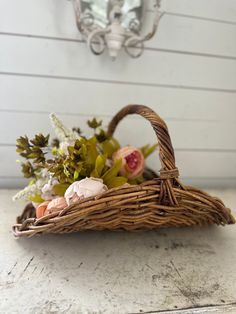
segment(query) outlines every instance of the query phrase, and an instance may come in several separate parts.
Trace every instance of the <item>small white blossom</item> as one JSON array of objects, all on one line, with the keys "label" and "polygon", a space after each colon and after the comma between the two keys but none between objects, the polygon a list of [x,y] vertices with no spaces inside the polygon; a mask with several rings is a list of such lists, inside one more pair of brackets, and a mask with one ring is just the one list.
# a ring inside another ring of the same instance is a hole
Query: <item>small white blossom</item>
[{"label": "small white blossom", "polygon": [[58,138],[60,142],[69,142],[70,144],[71,140],[73,143],[75,140],[79,138],[79,135],[70,128],[67,128],[67,127],[63,125],[62,121],[57,117],[55,113],[51,113],[50,115],[50,119],[53,127]]},{"label": "small white blossom", "polygon": [[12,199],[14,200],[12,201],[15,201],[19,199],[28,199],[28,197],[32,195],[37,193],[38,189],[36,185],[37,184],[33,184],[31,185],[30,185],[26,187],[22,190],[18,192],[18,193],[14,195]]},{"label": "small white blossom", "polygon": [[55,185],[59,183],[57,179],[53,178],[50,178],[48,182],[43,186],[41,190],[42,194],[43,195],[41,195],[44,200],[48,201],[54,199],[57,195],[54,193],[53,188]]},{"label": "small white blossom", "polygon": [[59,146],[60,152],[63,154],[67,155],[68,153],[68,147],[70,146],[74,146],[75,141],[68,141],[66,142],[61,142]]},{"label": "small white blossom", "polygon": [[40,196],[42,192],[41,190],[43,186],[47,183],[50,177],[50,174],[47,169],[43,169],[39,172],[37,181],[33,184],[31,184],[26,187],[22,190],[20,191],[12,198],[14,202],[15,201],[21,199],[28,200],[29,198],[30,197],[39,194]]}]

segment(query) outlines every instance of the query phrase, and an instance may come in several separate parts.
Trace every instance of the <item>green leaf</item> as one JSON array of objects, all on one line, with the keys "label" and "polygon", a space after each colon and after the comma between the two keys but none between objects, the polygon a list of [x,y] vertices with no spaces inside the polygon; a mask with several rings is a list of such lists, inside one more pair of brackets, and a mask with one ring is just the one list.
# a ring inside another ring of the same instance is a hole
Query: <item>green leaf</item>
[{"label": "green leaf", "polygon": [[127,183],[127,178],[121,176],[117,176],[117,177],[112,178],[108,180],[107,180],[106,184],[110,190],[111,187],[112,188],[120,186],[126,183]]},{"label": "green leaf", "polygon": [[67,189],[70,185],[69,183],[59,183],[61,184],[57,184],[53,186],[53,190],[55,194],[60,196],[64,196],[65,193]]},{"label": "green leaf", "polygon": [[37,158],[39,156],[38,153],[34,152],[36,153],[32,153],[28,154],[28,158],[31,159]]},{"label": "green leaf", "polygon": [[28,185],[29,186],[31,186],[36,183],[36,179],[35,178],[31,180],[30,181]]},{"label": "green leaf", "polygon": [[74,148],[75,150],[79,150],[81,147],[81,146],[84,142],[82,138],[81,139],[77,139],[74,144]]},{"label": "green leaf", "polygon": [[73,169],[74,167],[75,169],[79,174],[82,169],[83,167],[83,162],[77,162],[73,165]]},{"label": "green leaf", "polygon": [[68,146],[67,148],[69,155],[71,155],[72,156],[75,150],[73,146]]},{"label": "green leaf", "polygon": [[103,142],[108,138],[106,132],[102,129],[100,129],[98,134],[97,132],[95,135],[95,136],[98,141],[99,142],[101,142],[99,143]]},{"label": "green leaf", "polygon": [[88,120],[87,123],[90,128],[95,129],[101,126],[102,125],[102,121],[97,121],[97,119],[95,118],[91,119],[93,120]]},{"label": "green leaf", "polygon": [[82,144],[80,150],[79,148],[79,153],[82,159],[85,160],[87,158],[88,152],[87,146],[84,144]]},{"label": "green leaf", "polygon": [[102,177],[103,180],[105,184],[111,180],[116,177],[120,170],[122,164],[122,160],[121,159],[117,159],[119,160],[116,160],[114,164],[110,169],[106,171]]},{"label": "green leaf", "polygon": [[101,146],[104,153],[105,154],[109,157],[107,158],[111,158],[114,152],[116,152],[120,147],[119,143],[118,142],[115,138],[111,138],[109,139],[108,139],[101,143]]},{"label": "green leaf", "polygon": [[16,143],[17,147],[21,147],[21,148],[25,149],[25,148],[30,146],[28,137],[26,136],[23,136],[19,137],[16,141]]},{"label": "green leaf", "polygon": [[78,171],[74,171],[74,180],[77,180],[79,176],[79,172]]},{"label": "green leaf", "polygon": [[64,164],[63,169],[63,171],[66,177],[70,177],[70,172],[66,166]]},{"label": "green leaf", "polygon": [[96,159],[95,166],[94,170],[92,171],[91,176],[95,177],[100,178],[102,174],[102,172],[105,166],[107,158],[106,155],[98,155]]},{"label": "green leaf", "polygon": [[74,127],[71,129],[79,135],[83,134],[82,133],[81,129],[78,127]]},{"label": "green leaf", "polygon": [[28,161],[24,163],[22,161],[21,166],[22,169],[21,170],[25,178],[28,178],[35,177],[35,171],[33,165],[29,162]]},{"label": "green leaf", "polygon": [[97,150],[96,143],[96,137],[94,142],[94,138],[92,138],[87,141],[86,149],[87,147],[87,153],[84,159],[85,160],[87,164],[94,166],[95,163],[98,155],[99,155]]},{"label": "green leaf", "polygon": [[41,196],[42,195],[33,195],[35,196],[30,196],[29,199],[30,200],[33,202],[37,203],[41,203],[45,201],[44,200]]},{"label": "green leaf", "polygon": [[151,146],[150,144],[148,144],[146,145],[140,148],[140,149],[142,152],[144,156],[144,158],[146,158],[152,154],[157,148],[159,145],[158,143]]},{"label": "green leaf", "polygon": [[44,136],[44,135],[40,133],[41,134],[36,134],[34,138],[35,139],[30,140],[31,143],[36,146],[40,147],[44,147],[48,146],[49,138],[49,134],[46,136]]},{"label": "green leaf", "polygon": [[60,144],[59,140],[56,138],[54,138],[51,143],[51,146],[57,148],[59,148]]},{"label": "green leaf", "polygon": [[137,185],[143,183],[145,180],[143,176],[142,175],[138,177],[137,178],[128,180],[128,183],[133,185]]},{"label": "green leaf", "polygon": [[52,154],[56,156],[57,155],[59,150],[58,149],[58,148],[54,146],[52,149]]}]

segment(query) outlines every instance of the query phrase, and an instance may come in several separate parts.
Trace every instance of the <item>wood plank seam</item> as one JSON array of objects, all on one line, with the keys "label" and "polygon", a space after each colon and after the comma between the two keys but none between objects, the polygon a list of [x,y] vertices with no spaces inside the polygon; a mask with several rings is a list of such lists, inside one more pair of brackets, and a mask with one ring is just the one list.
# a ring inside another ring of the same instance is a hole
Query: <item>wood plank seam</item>
[{"label": "wood plank seam", "polygon": [[177,89],[190,90],[203,91],[225,93],[231,93],[235,94],[236,93],[236,89],[215,88],[199,86],[176,85],[172,84],[151,83],[139,82],[125,81],[117,80],[111,79],[113,80],[100,79],[90,78],[86,78],[71,76],[54,75],[44,74],[40,74],[16,72],[0,71],[0,75],[4,75],[19,76],[25,77],[46,78],[52,79],[67,80],[75,81],[94,82],[98,83],[117,84],[121,85],[140,86],[154,87],[169,88]]},{"label": "wood plank seam", "polygon": [[[144,50],[155,51],[171,53],[178,54],[189,55],[202,57],[231,60],[236,60],[235,56],[226,55],[222,55],[210,53],[193,52],[191,51],[174,49],[156,48],[154,47],[144,46]],[[17,37],[30,38],[46,40],[52,40],[66,42],[72,42],[80,44],[86,44],[85,40],[77,39],[51,36],[41,35],[27,34],[11,32],[0,32],[0,35],[5,36],[12,36]]]}]

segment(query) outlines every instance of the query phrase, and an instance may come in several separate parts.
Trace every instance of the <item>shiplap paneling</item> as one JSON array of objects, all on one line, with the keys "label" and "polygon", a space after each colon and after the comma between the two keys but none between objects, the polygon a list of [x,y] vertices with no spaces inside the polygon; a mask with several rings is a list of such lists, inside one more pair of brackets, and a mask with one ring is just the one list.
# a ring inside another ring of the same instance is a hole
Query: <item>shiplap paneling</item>
[{"label": "shiplap paneling", "polygon": [[[218,56],[232,57],[236,58],[236,48],[234,42],[236,35],[236,25],[225,24],[204,20],[184,18],[179,16],[165,14],[162,18],[159,27],[157,35],[145,44],[146,47],[154,49],[161,49],[173,51],[207,54]],[[29,0],[14,0],[10,1],[6,0],[1,0],[0,5],[0,33],[19,34],[34,36],[42,36],[68,40],[80,40],[82,39],[76,27],[72,3],[68,1],[48,0],[33,1]],[[153,15],[150,11],[146,17],[146,29],[151,29],[151,24],[153,20]],[[164,6],[166,1],[162,1]],[[211,43],[209,46],[209,39]]]},{"label": "shiplap paneling", "polygon": [[[146,43],[146,51],[140,59],[132,60],[122,54],[114,64],[105,55],[98,58],[90,54],[80,36],[75,25],[72,3],[64,0],[16,1],[1,0],[0,5],[0,161],[0,187],[15,187],[26,182],[19,177],[19,166],[14,163],[16,156],[13,145],[15,138],[22,134],[32,135],[40,131],[44,133],[50,130],[47,113],[52,111],[59,112],[64,121],[69,125],[79,125],[86,130],[85,121],[91,113],[102,117],[107,125],[110,116],[127,103],[143,103],[149,105],[167,120],[176,153],[177,163],[186,182],[192,182],[202,186],[236,186],[236,104],[236,42],[235,1],[208,1],[182,0],[176,1],[162,0],[162,10],[166,12],[161,21],[158,33],[152,40]],[[155,141],[155,136],[150,126],[138,118],[131,118],[124,121],[116,134],[123,144],[130,143],[137,145]],[[154,155],[149,162],[156,169],[160,166]],[[152,18],[153,13],[149,11],[147,18]]]},{"label": "shiplap paneling", "polygon": [[1,52],[0,67],[0,72],[21,73],[30,73],[35,74],[98,80],[152,85],[161,84],[172,86],[183,86],[202,87],[210,89],[220,89],[236,92],[236,61],[223,59],[207,58],[200,56],[185,55],[152,51],[146,51],[145,58],[134,59],[126,59],[123,53],[115,63],[108,60],[106,54],[99,58],[89,53],[85,45],[72,42],[62,42],[45,39],[26,38],[22,38],[10,36],[0,36],[0,46],[5,47]]},{"label": "shiplap paneling", "polygon": [[224,125],[228,123],[236,122],[236,97],[234,93],[228,93],[216,91],[193,90],[152,86],[141,86],[122,84],[75,80],[7,75],[0,75],[0,112],[19,112],[23,111],[45,113],[55,112],[71,114],[89,115],[92,113],[97,116],[102,115],[111,116],[115,114],[122,106],[133,103],[150,105],[162,118],[170,120],[213,121]]},{"label": "shiplap paneling", "polygon": [[[229,123],[230,122],[221,123],[219,128],[219,121],[191,121],[187,120],[183,121],[166,119],[167,121],[174,147],[177,149],[206,150],[236,150],[236,141],[232,141],[229,135],[235,131],[235,122]],[[29,113],[20,112],[16,113],[12,112],[0,112],[1,117],[0,132],[0,141],[3,145],[14,144],[17,136],[21,134],[27,134],[30,138],[36,133],[40,132],[45,134],[49,133],[53,135],[53,131],[47,114]],[[119,138],[127,144],[131,143],[142,146],[148,142],[155,142],[156,140],[155,134],[149,123],[142,118],[128,117],[123,120],[117,129],[117,137]],[[90,119],[93,116],[66,115],[60,115],[60,116],[66,125],[71,126],[79,127],[87,134],[91,133],[91,131],[86,124],[86,120]],[[99,115],[103,120],[105,128],[108,125],[110,118],[106,116]]]},{"label": "shiplap paneling", "polygon": [[10,188],[11,189],[15,187],[18,188],[22,188],[26,186],[28,182],[27,180],[21,177],[11,177],[8,175],[5,177],[0,177],[0,189]]},{"label": "shiplap paneling", "polygon": [[[232,171],[232,169],[236,169],[236,153],[219,152],[215,153],[201,152],[188,152],[176,151],[176,163],[180,171],[182,177],[192,177],[196,178],[209,177],[217,179],[223,178],[224,180],[226,177],[230,180],[235,180],[236,184],[236,171]],[[0,171],[1,177],[15,177],[20,176],[20,165],[16,161],[19,157],[15,152],[15,147],[11,146],[12,147],[0,147],[0,161],[2,166],[4,163],[5,167],[4,168],[1,166]],[[147,164],[157,171],[160,169],[160,164],[158,156],[154,154],[147,160]],[[224,169],[221,167],[222,163],[226,163]]]},{"label": "shiplap paneling", "polygon": [[163,11],[172,12],[176,14],[182,14],[200,18],[213,19],[221,21],[236,23],[236,0],[196,0],[163,0],[161,3],[161,7]]}]

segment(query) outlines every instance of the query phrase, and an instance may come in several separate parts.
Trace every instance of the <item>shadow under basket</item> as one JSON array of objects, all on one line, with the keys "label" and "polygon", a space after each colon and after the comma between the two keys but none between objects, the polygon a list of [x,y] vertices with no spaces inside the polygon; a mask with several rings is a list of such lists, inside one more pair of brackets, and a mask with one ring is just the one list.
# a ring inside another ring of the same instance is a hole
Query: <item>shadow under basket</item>
[{"label": "shadow under basket", "polygon": [[234,224],[235,220],[231,213],[230,209],[226,208],[221,200],[193,187],[183,185],[178,178],[179,173],[175,163],[174,151],[166,124],[155,112],[146,106],[138,105],[128,105],[116,114],[108,126],[108,136],[112,136],[118,123],[127,115],[132,114],[139,114],[150,122],[156,134],[159,144],[159,155],[161,163],[160,177],[148,180],[139,185],[126,185],[111,189],[95,197],[86,198],[64,209],[37,219],[35,215],[35,210],[32,204],[28,204],[24,210],[21,216],[17,217],[17,222],[13,226],[13,232],[16,237],[30,237],[37,234],[60,233],[67,233],[85,230],[125,230],[129,231],[148,230],[165,227],[201,226],[215,224],[219,225]]}]

